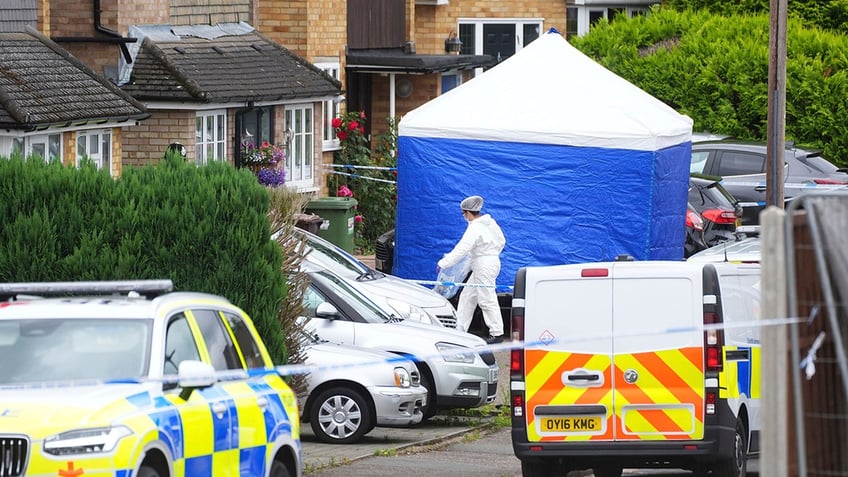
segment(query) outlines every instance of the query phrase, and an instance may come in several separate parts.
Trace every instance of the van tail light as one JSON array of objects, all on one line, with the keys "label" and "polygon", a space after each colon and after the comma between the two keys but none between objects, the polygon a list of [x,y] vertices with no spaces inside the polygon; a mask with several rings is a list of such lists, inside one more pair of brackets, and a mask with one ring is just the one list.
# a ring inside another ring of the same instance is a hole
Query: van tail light
[{"label": "van tail light", "polygon": [[[512,341],[515,343],[522,343],[524,339],[524,319],[523,308],[514,308],[511,319]],[[510,372],[512,376],[522,377],[524,371],[523,352],[523,347],[511,349],[510,356]]]},{"label": "van tail light", "polygon": [[715,209],[708,209],[701,212],[703,218],[718,224],[735,224],[737,217],[735,210]]},{"label": "van tail light", "polygon": [[713,391],[707,391],[705,397],[705,414],[712,415],[716,413],[717,393]]},{"label": "van tail light", "polygon": [[723,359],[722,352],[724,344],[724,333],[720,326],[716,326],[722,324],[718,314],[714,312],[704,312],[704,323],[705,327],[704,336],[704,343],[706,366],[706,371],[720,372],[723,367]]},{"label": "van tail light", "polygon": [[848,182],[832,179],[814,179],[814,183],[820,185],[843,185],[848,184]]},{"label": "van tail light", "polygon": [[704,229],[703,224],[703,220],[700,215],[696,212],[690,209],[691,210],[687,210],[686,219],[686,227],[695,229],[701,231]]}]

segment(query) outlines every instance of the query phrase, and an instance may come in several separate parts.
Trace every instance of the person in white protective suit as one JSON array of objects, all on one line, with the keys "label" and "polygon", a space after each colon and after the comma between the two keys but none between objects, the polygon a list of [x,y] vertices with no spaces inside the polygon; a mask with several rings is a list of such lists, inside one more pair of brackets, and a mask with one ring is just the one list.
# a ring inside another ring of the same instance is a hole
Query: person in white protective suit
[{"label": "person in white protective suit", "polygon": [[501,267],[500,254],[505,245],[505,238],[497,222],[488,214],[481,215],[483,198],[475,195],[465,198],[460,204],[463,216],[468,221],[468,225],[461,239],[450,252],[446,254],[437,264],[440,269],[451,267],[460,261],[465,255],[470,255],[471,274],[461,292],[457,308],[457,328],[464,331],[468,330],[477,306],[481,308],[485,323],[489,329],[488,344],[499,343],[503,341],[504,330],[495,285]]}]

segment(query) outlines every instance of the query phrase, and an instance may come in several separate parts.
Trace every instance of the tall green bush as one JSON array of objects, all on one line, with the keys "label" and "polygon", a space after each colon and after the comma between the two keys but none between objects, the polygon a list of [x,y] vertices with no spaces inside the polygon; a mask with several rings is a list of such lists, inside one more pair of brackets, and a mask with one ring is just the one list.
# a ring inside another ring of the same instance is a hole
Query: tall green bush
[{"label": "tall green bush", "polygon": [[206,292],[222,295],[245,310],[253,319],[276,363],[285,362],[286,354],[278,319],[280,305],[286,293],[286,277],[281,269],[282,259],[279,245],[270,239],[269,195],[250,172],[218,162],[199,168],[174,155],[165,158],[159,165],[125,169],[121,178],[116,180],[90,165],[74,168],[19,158],[0,160],[0,238],[0,280],[9,282],[171,278],[176,289]]},{"label": "tall green bush", "polygon": [[[609,69],[693,119],[694,130],[726,134],[742,139],[763,140],[767,137],[769,20],[766,14],[721,16],[704,11],[677,11],[666,8],[654,8],[650,15],[599,23],[586,36],[572,40],[576,47]],[[848,125],[844,98],[848,97],[848,38],[812,28],[804,29],[800,21],[789,21],[788,28],[786,138],[800,144],[822,148],[826,157],[843,166],[848,165]]]}]

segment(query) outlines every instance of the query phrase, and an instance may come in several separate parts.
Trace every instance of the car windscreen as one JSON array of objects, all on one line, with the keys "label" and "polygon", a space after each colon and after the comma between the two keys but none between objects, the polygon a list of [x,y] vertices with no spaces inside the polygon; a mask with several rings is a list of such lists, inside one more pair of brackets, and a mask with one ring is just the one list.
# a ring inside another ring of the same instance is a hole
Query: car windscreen
[{"label": "car windscreen", "polygon": [[335,295],[340,297],[344,300],[346,305],[350,307],[367,322],[372,323],[384,323],[393,319],[369,299],[337,276],[331,273],[321,271],[312,273],[312,279],[318,281]]},{"label": "car windscreen", "polygon": [[310,249],[307,260],[313,260],[335,273],[347,276],[353,273],[357,277],[369,272],[369,268],[353,256],[329,242],[319,237],[304,233],[307,239],[307,245]]},{"label": "car windscreen", "polygon": [[70,381],[109,380],[131,380],[147,376],[152,320],[136,319],[75,319],[51,318],[47,319],[23,319],[3,320],[0,325],[0,384]]}]

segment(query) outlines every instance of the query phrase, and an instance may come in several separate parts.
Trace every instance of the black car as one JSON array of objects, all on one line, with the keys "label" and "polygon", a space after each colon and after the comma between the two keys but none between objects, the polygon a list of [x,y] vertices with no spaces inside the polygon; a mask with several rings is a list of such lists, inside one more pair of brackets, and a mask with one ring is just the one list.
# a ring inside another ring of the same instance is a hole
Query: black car
[{"label": "black car", "polygon": [[703,221],[704,242],[710,247],[726,241],[736,240],[736,229],[740,225],[743,211],[739,203],[720,183],[720,178],[693,174],[690,178],[690,185],[688,197],[689,204],[699,213]]},{"label": "black car", "polygon": [[[721,183],[743,206],[742,224],[754,225],[759,223],[759,213],[766,205],[766,167],[767,163],[766,144],[760,143],[729,140],[694,142],[692,146],[692,156],[689,172],[721,177]],[[784,152],[784,199],[790,199],[806,191],[840,188],[848,188],[848,168],[839,168],[821,155],[821,151],[797,147],[787,142]]]}]

